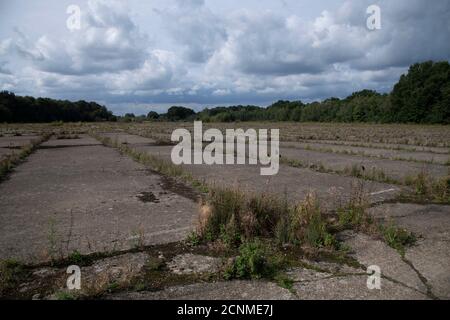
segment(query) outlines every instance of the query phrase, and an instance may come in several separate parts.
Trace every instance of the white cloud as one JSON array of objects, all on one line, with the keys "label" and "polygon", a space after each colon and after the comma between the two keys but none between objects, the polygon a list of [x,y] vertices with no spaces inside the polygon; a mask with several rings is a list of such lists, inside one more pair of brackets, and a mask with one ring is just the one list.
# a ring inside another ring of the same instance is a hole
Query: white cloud
[{"label": "white cloud", "polygon": [[410,64],[428,59],[445,60],[450,59],[450,1],[402,0],[380,0],[382,29],[373,32],[366,28],[366,7],[373,2],[367,0],[342,2],[337,9],[323,7],[320,14],[306,18],[298,11],[287,11],[288,4],[271,3],[271,7],[263,8],[256,7],[256,2],[242,2],[244,9],[236,5],[233,10],[223,11],[202,0],[174,0],[170,3],[155,1],[154,11],[147,7],[151,28],[142,20],[137,24],[132,0],[128,7],[119,1],[90,0],[83,10],[82,30],[64,33],[60,38],[49,32],[31,39],[25,31],[28,26],[20,23],[12,37],[0,39],[0,87],[19,92],[75,99],[95,99],[116,104],[155,102],[160,103],[212,103],[221,102],[240,103],[275,100],[281,98],[295,98],[307,100],[346,95],[353,91],[365,88],[388,91]]}]

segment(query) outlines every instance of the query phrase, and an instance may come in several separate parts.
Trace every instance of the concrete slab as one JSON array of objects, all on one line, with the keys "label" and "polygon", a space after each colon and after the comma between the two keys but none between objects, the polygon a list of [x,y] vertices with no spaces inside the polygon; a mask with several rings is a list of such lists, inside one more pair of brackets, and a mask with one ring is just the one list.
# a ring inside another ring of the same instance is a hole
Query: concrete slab
[{"label": "concrete slab", "polygon": [[391,248],[381,241],[360,233],[348,232],[344,232],[338,237],[347,245],[352,249],[351,255],[361,264],[367,267],[374,265],[380,267],[382,275],[401,283],[413,289],[421,292],[425,294],[427,293],[427,288],[418,275],[401,257],[397,251]]},{"label": "concrete slab", "polygon": [[[85,254],[102,251],[123,250],[143,245],[172,242],[182,240],[193,229],[193,223],[197,217],[197,204],[193,201],[164,188],[164,180],[158,175],[149,173],[147,169],[111,148],[99,146],[65,148],[41,149],[29,157],[27,162],[16,168],[10,179],[0,184],[0,259],[12,258],[33,263],[66,256],[75,250]],[[143,192],[152,193],[154,201],[144,201],[140,196]]]},{"label": "concrete slab", "polygon": [[367,173],[376,172],[380,170],[384,172],[386,176],[394,178],[401,181],[405,178],[411,176],[417,176],[419,173],[424,172],[435,178],[445,177],[448,173],[449,167],[441,165],[421,163],[406,161],[397,161],[391,160],[370,158],[366,157],[314,151],[292,148],[280,148],[280,155],[284,158],[299,160],[308,164],[323,164],[325,168],[330,168],[339,171],[356,166],[360,167],[364,166]]},{"label": "concrete slab", "polygon": [[364,147],[358,147],[343,145],[339,145],[320,143],[312,143],[290,142],[282,142],[280,146],[291,148],[310,149],[316,151],[321,151],[339,153],[354,153],[360,155],[395,160],[401,160],[422,161],[445,165],[450,159],[450,155],[448,154],[437,153],[418,151],[418,152],[399,150]]},{"label": "concrete slab", "polygon": [[[276,193],[283,197],[287,196],[290,201],[302,201],[308,192],[315,191],[319,198],[323,200],[324,207],[331,208],[341,204],[341,200],[347,198],[351,193],[352,185],[356,179],[351,177],[346,177],[333,174],[319,173],[312,170],[281,165],[278,174],[273,176],[261,176],[260,171],[260,166],[256,165],[183,165],[183,169],[191,173],[194,177],[211,185],[241,188],[246,191],[262,193]],[[397,186],[369,181],[364,182],[366,191],[371,195],[371,201],[376,202],[395,197],[401,189]],[[140,140],[142,144],[131,146],[141,152],[146,152],[160,157],[170,163],[172,146],[164,146],[144,145],[152,140],[144,137]]]},{"label": "concrete slab", "polygon": [[415,246],[406,250],[405,257],[426,280],[433,293],[440,298],[445,299],[450,299],[450,206],[406,204],[385,204],[374,208],[370,211],[376,218],[387,220],[392,220],[395,224],[415,233],[419,238]]}]

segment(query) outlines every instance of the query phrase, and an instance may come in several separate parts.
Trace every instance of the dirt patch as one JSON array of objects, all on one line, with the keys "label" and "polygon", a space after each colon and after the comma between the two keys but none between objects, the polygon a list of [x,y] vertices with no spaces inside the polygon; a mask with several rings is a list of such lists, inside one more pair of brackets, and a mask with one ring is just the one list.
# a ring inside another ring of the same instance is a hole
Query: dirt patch
[{"label": "dirt patch", "polygon": [[161,201],[151,192],[142,192],[138,194],[137,197],[139,200],[145,203],[150,203],[148,202],[154,203],[158,203]]},{"label": "dirt patch", "polygon": [[201,195],[197,190],[189,186],[182,182],[178,181],[174,178],[165,176],[160,174],[155,171],[148,169],[150,173],[159,175],[161,180],[160,185],[163,189],[177,194],[191,200],[196,202],[199,201]]}]

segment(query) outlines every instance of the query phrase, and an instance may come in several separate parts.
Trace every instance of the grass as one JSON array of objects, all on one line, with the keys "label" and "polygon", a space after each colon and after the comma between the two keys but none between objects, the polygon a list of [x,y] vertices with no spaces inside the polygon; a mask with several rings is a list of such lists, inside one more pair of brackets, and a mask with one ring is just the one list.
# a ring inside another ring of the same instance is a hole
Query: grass
[{"label": "grass", "polygon": [[[384,240],[386,244],[398,251],[400,255],[404,256],[406,248],[414,245],[417,239],[415,235],[403,228],[398,227],[391,221],[386,225],[376,221],[368,212],[369,204],[365,193],[364,192],[364,185],[360,183],[353,186],[352,196],[346,205],[337,209],[338,221],[338,229],[350,229],[365,233],[374,236],[376,236]],[[341,250],[346,250],[346,248],[341,248]]]},{"label": "grass", "polygon": [[[432,164],[437,163],[433,159],[429,160],[420,160],[412,157],[392,156],[386,156],[382,154],[375,154],[360,150],[356,151],[347,149],[343,150],[338,149],[329,147],[318,147],[311,145],[307,144],[306,146],[299,147],[292,145],[285,146],[294,149],[302,149],[310,151],[314,151],[324,153],[331,153],[336,154],[347,155],[380,159],[413,162],[417,163]],[[443,164],[450,167],[450,159]],[[339,146],[346,146],[341,144],[336,144]],[[365,148],[367,146],[359,146]],[[350,144],[348,147],[352,147]]]},{"label": "grass", "polygon": [[224,273],[224,278],[228,280],[231,279],[249,279],[272,278],[276,275],[278,270],[281,269],[284,260],[280,258],[273,252],[271,246],[258,239],[254,239],[254,240],[241,244],[239,248],[239,254],[227,268]]},{"label": "grass", "polygon": [[77,265],[82,265],[87,262],[85,258],[79,251],[75,250],[69,255],[67,259],[69,263]]},{"label": "grass", "polygon": [[403,228],[396,227],[392,222],[386,226],[380,226],[381,231],[384,239],[387,244],[391,247],[397,250],[402,257],[405,255],[406,248],[412,246],[416,243],[417,239],[416,235],[410,232]]},{"label": "grass", "polygon": [[275,195],[263,194],[247,194],[238,189],[213,188],[203,202],[201,207],[197,233],[200,239],[207,242],[220,241],[228,246],[238,246],[256,238],[273,239],[278,245],[289,244],[299,244],[317,248],[327,247],[332,248],[335,244],[334,237],[327,231],[327,222],[314,193],[308,194],[305,200],[294,205],[289,205],[286,199],[281,199]]},{"label": "grass", "polygon": [[405,179],[405,184],[413,188],[413,195],[404,195],[408,198],[413,198],[413,200],[417,200],[423,202],[432,202],[437,203],[450,204],[450,175],[437,179],[431,177],[424,171],[413,177],[409,177]]}]

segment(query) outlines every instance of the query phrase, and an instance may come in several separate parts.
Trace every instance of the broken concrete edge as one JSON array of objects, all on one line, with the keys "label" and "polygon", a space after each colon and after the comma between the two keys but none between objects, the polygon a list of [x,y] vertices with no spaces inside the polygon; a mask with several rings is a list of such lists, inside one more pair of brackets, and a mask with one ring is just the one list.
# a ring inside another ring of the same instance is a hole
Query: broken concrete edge
[{"label": "broken concrete edge", "polygon": [[[381,278],[389,281],[396,284],[424,295],[428,298],[432,300],[439,300],[440,298],[434,294],[433,289],[426,278],[419,272],[412,262],[406,259],[404,254],[403,254],[396,249],[388,245],[385,241],[381,241],[380,239],[375,239],[369,235],[362,233],[356,233],[350,230],[340,233],[344,235],[343,236],[342,241],[346,243],[350,239],[356,236],[362,236],[366,237],[370,239],[374,242],[379,242],[383,244],[386,248],[390,250],[392,254],[398,254],[398,261],[405,265],[400,267],[408,268],[412,276],[416,276],[421,286],[420,288],[404,280],[406,279],[401,279],[387,271],[381,271]],[[362,268],[369,270],[369,266],[368,263],[360,262],[360,260],[365,260],[365,257],[361,258],[357,257],[358,253],[358,249],[354,249],[351,245],[353,252],[350,253],[350,255],[356,258],[360,264]],[[359,244],[365,241],[358,241]],[[347,240],[343,239],[347,237]],[[407,250],[408,248],[404,249]]]},{"label": "broken concrete edge", "polygon": [[[176,285],[186,285],[191,283],[224,281],[224,270],[229,259],[221,253],[211,250],[207,247],[194,248],[185,243],[179,242],[168,245],[153,245],[141,250],[135,249],[126,251],[110,253],[97,253],[85,256],[77,255],[75,260],[66,259],[48,264],[28,265],[23,265],[26,275],[16,283],[17,291],[6,295],[8,297],[28,299],[32,298],[37,299],[47,298],[52,299],[96,299],[113,292],[151,290],[161,290]],[[100,265],[108,265],[108,260],[111,264],[110,270],[106,267],[99,268],[106,271],[106,275],[99,275],[100,282],[91,279],[90,284],[87,289],[79,293],[66,289],[66,280],[71,275],[67,273],[67,268],[74,265],[79,267],[82,271],[82,280],[86,271],[98,270]],[[145,256],[145,263],[140,262],[140,271],[132,277],[127,277],[125,281],[110,280],[106,281],[104,277],[109,278],[108,274],[114,273],[118,265],[113,261],[122,261],[122,266],[118,273],[121,274],[122,270],[133,270],[133,260],[125,257]],[[313,262],[309,263],[303,259],[297,268],[304,268],[317,269]],[[262,280],[274,283],[285,289],[285,286],[275,277]],[[341,272],[329,271],[334,276],[346,276]],[[285,276],[287,270],[280,270],[277,274]],[[205,262],[209,263],[210,267],[204,268]],[[36,284],[40,284],[43,288],[35,287]],[[354,275],[352,272],[347,275]]]}]

